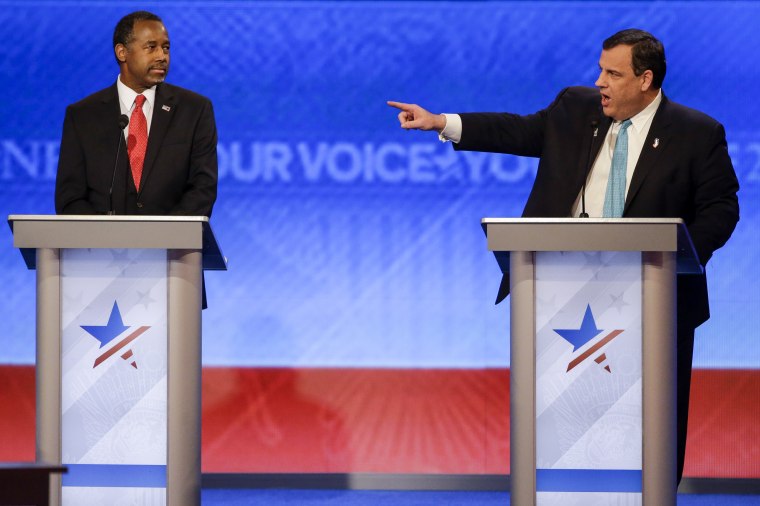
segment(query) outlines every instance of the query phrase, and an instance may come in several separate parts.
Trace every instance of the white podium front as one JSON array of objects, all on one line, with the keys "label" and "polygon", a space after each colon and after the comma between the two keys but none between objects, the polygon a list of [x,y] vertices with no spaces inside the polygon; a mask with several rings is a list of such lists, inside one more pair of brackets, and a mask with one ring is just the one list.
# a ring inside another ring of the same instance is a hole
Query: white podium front
[{"label": "white podium front", "polygon": [[67,466],[68,473],[51,484],[51,504],[69,506],[90,504],[199,505],[201,465],[201,311],[202,269],[225,270],[226,266],[206,217],[68,216],[15,216],[9,216],[16,247],[20,248],[28,267],[37,269],[37,460]]},{"label": "white podium front", "polygon": [[483,219],[489,245],[504,273],[510,273],[511,357],[510,371],[511,477],[512,502],[521,506],[675,506],[676,496],[676,387],[675,290],[676,274],[702,272],[684,223],[678,219]]}]

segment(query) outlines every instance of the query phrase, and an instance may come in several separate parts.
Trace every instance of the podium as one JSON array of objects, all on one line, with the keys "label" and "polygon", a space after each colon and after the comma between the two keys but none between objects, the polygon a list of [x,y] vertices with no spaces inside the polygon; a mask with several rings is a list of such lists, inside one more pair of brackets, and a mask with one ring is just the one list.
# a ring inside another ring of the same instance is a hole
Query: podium
[{"label": "podium", "polygon": [[676,506],[676,275],[703,272],[682,219],[591,219],[555,218],[518,219],[486,218],[481,221],[489,244],[503,273],[510,275],[510,343],[511,503],[523,505],[602,506],[617,505]]},{"label": "podium", "polygon": [[28,268],[36,270],[37,303],[36,326],[36,460],[68,467],[67,475],[51,477],[51,505],[105,504],[200,505],[201,466],[201,320],[202,270],[227,270],[225,261],[206,217],[135,216],[57,216],[11,215],[8,219],[14,233],[14,247],[19,247]]}]

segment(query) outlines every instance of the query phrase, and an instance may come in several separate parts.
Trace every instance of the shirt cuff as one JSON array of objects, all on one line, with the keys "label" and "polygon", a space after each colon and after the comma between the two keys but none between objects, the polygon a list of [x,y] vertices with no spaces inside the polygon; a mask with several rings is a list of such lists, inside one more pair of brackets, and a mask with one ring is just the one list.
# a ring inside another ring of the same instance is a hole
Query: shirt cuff
[{"label": "shirt cuff", "polygon": [[443,142],[451,141],[455,143],[459,143],[461,139],[462,129],[462,124],[461,117],[457,114],[444,114],[446,121],[446,125],[443,130],[439,134],[439,139]]}]

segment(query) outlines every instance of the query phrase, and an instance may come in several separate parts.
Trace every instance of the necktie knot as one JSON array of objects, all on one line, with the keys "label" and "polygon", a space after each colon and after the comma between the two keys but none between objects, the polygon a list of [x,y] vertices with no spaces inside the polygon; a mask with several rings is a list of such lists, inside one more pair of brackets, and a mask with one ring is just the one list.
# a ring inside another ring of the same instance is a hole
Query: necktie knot
[{"label": "necktie knot", "polygon": [[621,133],[627,130],[628,127],[631,126],[632,122],[630,119],[626,119],[628,120],[624,120],[621,125],[620,132]]},{"label": "necktie knot", "polygon": [[140,94],[136,96],[135,100],[136,108],[137,108],[141,109],[146,99],[145,95]]}]

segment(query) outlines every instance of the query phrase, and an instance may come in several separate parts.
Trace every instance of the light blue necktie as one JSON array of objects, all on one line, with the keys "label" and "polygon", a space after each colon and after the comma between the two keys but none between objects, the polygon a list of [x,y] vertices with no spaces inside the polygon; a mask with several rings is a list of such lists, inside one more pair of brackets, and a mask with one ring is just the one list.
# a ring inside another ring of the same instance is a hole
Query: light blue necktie
[{"label": "light blue necktie", "polygon": [[627,129],[631,124],[631,119],[623,121],[616,140],[606,192],[603,210],[603,217],[608,217],[617,218],[622,217],[625,201],[626,179],[626,171],[628,151],[628,140]]}]

